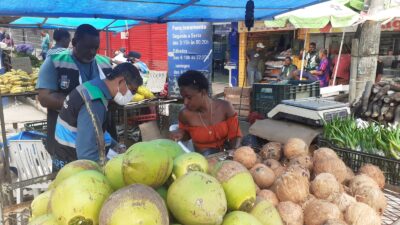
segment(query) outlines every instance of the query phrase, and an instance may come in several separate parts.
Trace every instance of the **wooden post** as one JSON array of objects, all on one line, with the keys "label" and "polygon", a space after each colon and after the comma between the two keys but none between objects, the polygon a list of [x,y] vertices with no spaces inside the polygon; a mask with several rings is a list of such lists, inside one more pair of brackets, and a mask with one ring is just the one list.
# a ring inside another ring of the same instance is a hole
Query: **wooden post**
[{"label": "wooden post", "polygon": [[[355,99],[359,98],[364,90],[367,81],[375,82],[377,65],[377,57],[379,53],[380,38],[381,32],[381,23],[374,21],[367,21],[361,25],[361,31],[359,40],[358,53],[358,66],[355,87]],[[365,4],[365,9],[368,10],[368,15],[372,15],[381,10],[383,10],[384,0],[370,0],[370,2],[366,1]],[[354,86],[350,87],[354,89]],[[367,4],[370,3],[370,5]]]}]

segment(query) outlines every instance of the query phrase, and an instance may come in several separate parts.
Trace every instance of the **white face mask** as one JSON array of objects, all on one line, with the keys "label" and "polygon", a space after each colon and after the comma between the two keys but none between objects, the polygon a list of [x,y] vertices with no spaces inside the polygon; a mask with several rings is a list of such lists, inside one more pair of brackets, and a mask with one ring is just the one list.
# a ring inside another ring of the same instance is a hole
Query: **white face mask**
[{"label": "white face mask", "polygon": [[115,97],[114,96],[114,101],[118,104],[122,106],[125,105],[130,102],[133,96],[132,92],[129,90],[126,84],[125,82],[126,87],[127,87],[127,91],[125,95],[121,95],[123,94],[119,91],[119,87],[118,86],[118,91]]}]

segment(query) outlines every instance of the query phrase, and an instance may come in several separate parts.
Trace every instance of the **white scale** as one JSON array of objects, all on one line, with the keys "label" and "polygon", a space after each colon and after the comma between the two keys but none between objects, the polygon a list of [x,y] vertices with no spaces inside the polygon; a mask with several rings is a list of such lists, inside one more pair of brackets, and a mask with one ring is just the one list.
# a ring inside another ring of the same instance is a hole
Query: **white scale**
[{"label": "white scale", "polygon": [[289,100],[284,100],[278,105],[274,108],[268,113],[268,117],[274,119],[285,119],[309,125],[316,126],[322,126],[324,123],[324,121],[330,121],[334,118],[344,118],[350,116],[350,109],[348,105],[344,103],[318,98],[303,98],[305,99]]}]

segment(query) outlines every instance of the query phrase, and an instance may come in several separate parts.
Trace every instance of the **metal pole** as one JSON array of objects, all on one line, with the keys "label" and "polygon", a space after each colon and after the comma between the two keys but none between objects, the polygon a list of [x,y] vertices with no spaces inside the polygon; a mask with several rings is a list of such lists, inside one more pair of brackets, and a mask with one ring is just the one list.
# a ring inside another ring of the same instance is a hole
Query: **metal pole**
[{"label": "metal pole", "polygon": [[334,76],[332,85],[335,86],[336,79],[337,75],[337,73],[340,63],[340,56],[341,58],[342,49],[344,41],[345,35],[345,31],[343,31],[340,47],[338,55],[337,60],[335,67]]}]

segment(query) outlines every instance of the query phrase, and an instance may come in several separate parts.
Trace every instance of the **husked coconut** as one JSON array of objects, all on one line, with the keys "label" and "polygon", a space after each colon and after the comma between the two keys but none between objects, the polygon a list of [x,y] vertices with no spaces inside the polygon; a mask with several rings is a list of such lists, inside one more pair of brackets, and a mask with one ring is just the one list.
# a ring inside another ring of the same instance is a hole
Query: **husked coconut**
[{"label": "husked coconut", "polygon": [[314,161],[318,161],[327,158],[332,158],[330,157],[337,158],[338,158],[337,154],[333,150],[329,148],[323,147],[324,148],[320,148],[314,151],[313,155],[313,159]]},{"label": "husked coconut", "polygon": [[274,183],[275,192],[277,196],[280,201],[291,201],[295,203],[299,203],[305,200],[309,194],[309,181],[307,176],[297,172],[286,172],[277,179],[275,185]]},{"label": "husked coconut", "polygon": [[362,166],[359,171],[360,174],[365,174],[372,178],[379,186],[382,190],[384,188],[385,184],[385,177],[383,173],[380,169],[380,168],[374,165],[370,164],[366,164]]},{"label": "husked coconut", "polygon": [[279,201],[277,197],[274,192],[271,191],[271,190],[263,189],[265,190],[260,190],[257,194],[257,198],[259,198],[267,201],[272,203],[275,207],[279,202]]},{"label": "husked coconut", "polygon": [[310,171],[301,165],[297,164],[295,164],[290,166],[285,170],[288,172],[293,172],[301,174],[302,176],[306,176],[308,179],[309,181],[311,177]]},{"label": "husked coconut", "polygon": [[325,200],[315,200],[308,204],[304,211],[304,219],[305,225],[323,225],[326,220],[330,219],[341,219],[342,215],[339,209],[336,205]]},{"label": "husked coconut", "polygon": [[329,173],[321,173],[320,175],[319,173],[311,183],[311,193],[313,193],[317,198],[322,199],[327,199],[332,195],[339,193],[340,189],[340,185],[336,179],[335,176]]},{"label": "husked coconut", "polygon": [[256,164],[258,164],[262,163],[262,159],[263,160],[261,156],[258,154],[256,154],[257,160],[256,159]]},{"label": "husked coconut", "polygon": [[269,142],[263,146],[259,154],[260,154],[263,159],[273,159],[278,160],[281,158],[282,152],[282,144],[278,142]]},{"label": "husked coconut", "polygon": [[338,219],[330,219],[326,221],[323,225],[347,225],[347,223],[342,220]]},{"label": "husked coconut", "polygon": [[331,197],[331,202],[337,205],[339,209],[343,212],[345,212],[350,205],[356,202],[356,200],[355,198],[351,196],[346,193],[339,193]]},{"label": "husked coconut", "polygon": [[364,174],[359,174],[361,175],[357,175],[350,181],[349,185],[350,193],[354,196],[357,191],[358,190],[365,187],[371,187],[379,189],[379,185],[370,177],[369,176]]},{"label": "husked coconut", "polygon": [[346,167],[347,171],[346,177],[344,183],[347,184],[353,179],[355,175],[352,169],[348,167]]},{"label": "husked coconut", "polygon": [[247,146],[244,146],[239,148],[234,152],[233,159],[233,160],[238,162],[245,166],[247,169],[251,169],[256,163],[257,159],[257,155],[256,154],[252,148]]},{"label": "husked coconut", "polygon": [[254,180],[258,187],[259,187],[262,189],[268,188],[269,187],[274,183],[275,179],[275,174],[273,170],[263,164],[256,164],[252,169],[251,167],[250,173],[251,173]]},{"label": "husked coconut", "polygon": [[313,166],[313,164],[312,157],[308,155],[302,155],[294,158],[289,161],[289,166],[294,165],[301,165],[303,167],[309,169],[307,170],[312,170]]},{"label": "husked coconut", "polygon": [[264,161],[263,164],[267,166],[273,170],[275,174],[276,178],[283,174],[285,172],[286,168],[280,164],[277,160],[273,159],[268,159]]},{"label": "husked coconut", "polygon": [[342,182],[346,179],[347,173],[346,165],[344,163],[341,159],[337,158],[328,157],[320,160],[314,161],[314,174],[317,175],[321,173],[330,173],[334,175],[339,183],[344,183]]},{"label": "husked coconut", "polygon": [[298,205],[294,203],[289,201],[284,201],[286,202],[280,202],[277,207],[277,209],[279,213],[284,224],[289,225],[303,225],[304,221],[303,211],[301,207]]},{"label": "husked coconut", "polygon": [[345,219],[348,224],[355,225],[381,225],[381,220],[379,215],[370,207],[367,204],[359,202],[358,202],[351,204],[346,211],[345,215]]},{"label": "husked coconut", "polygon": [[386,198],[384,194],[380,189],[373,187],[364,186],[356,190],[354,194],[355,197],[358,202],[362,202],[367,204],[375,210],[380,215],[382,215],[385,210],[387,206],[387,202]]},{"label": "husked coconut", "polygon": [[284,154],[286,158],[291,159],[297,157],[297,156],[306,155],[308,154],[308,145],[302,139],[298,138],[290,138],[286,143],[284,146]]},{"label": "husked coconut", "polygon": [[304,210],[307,206],[308,204],[317,199],[314,195],[310,194],[309,194],[305,201],[301,204],[302,209]]}]

